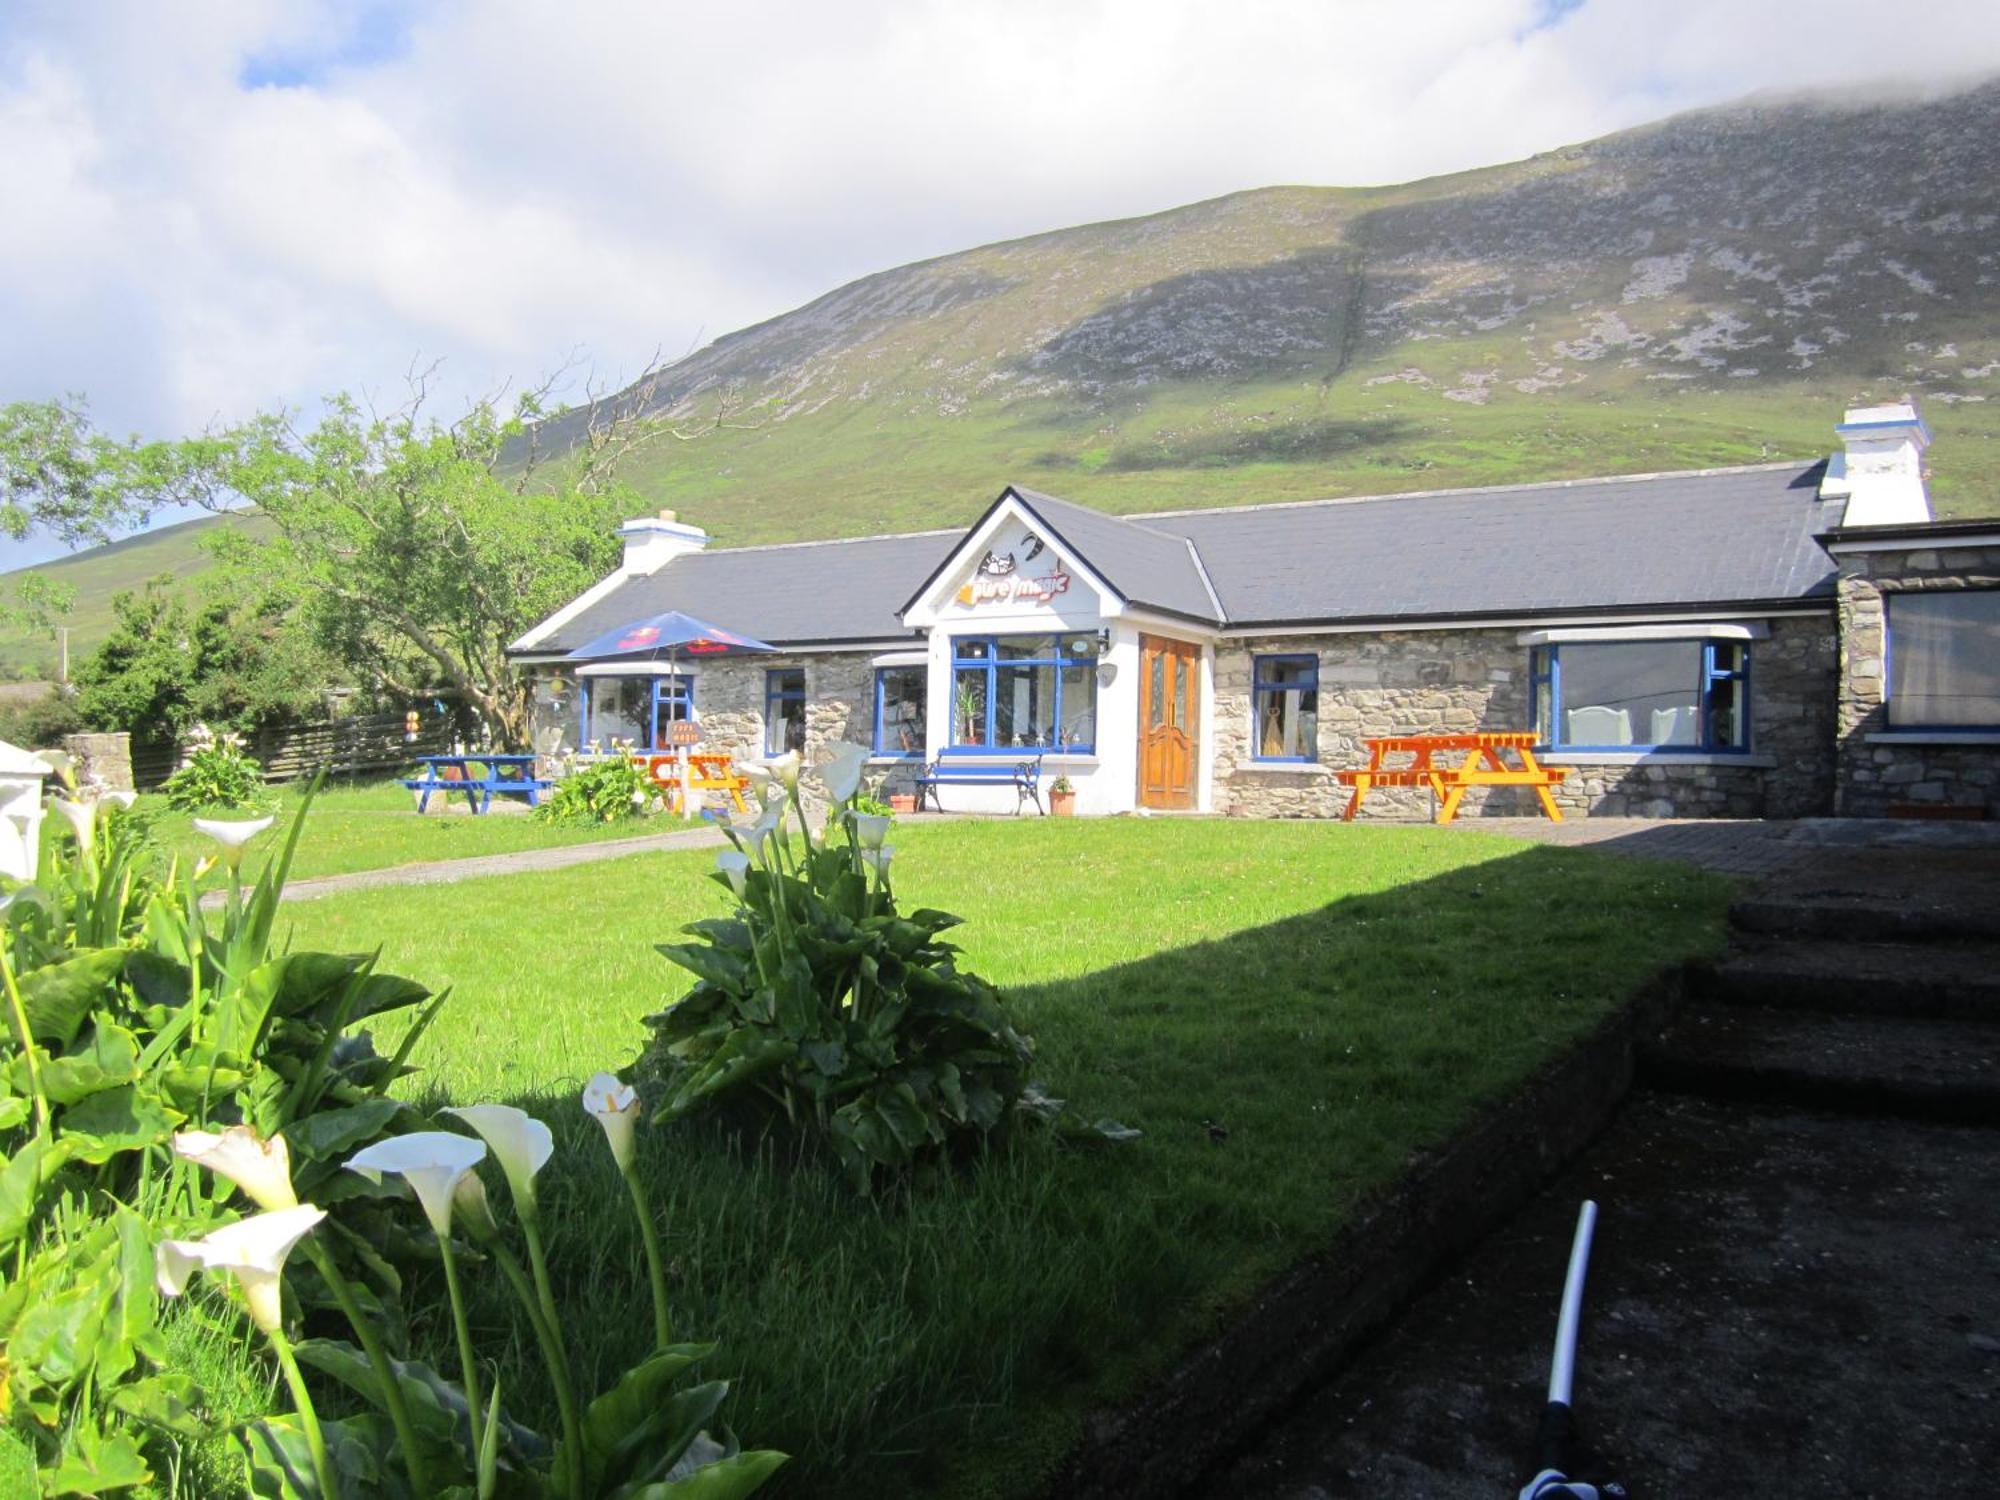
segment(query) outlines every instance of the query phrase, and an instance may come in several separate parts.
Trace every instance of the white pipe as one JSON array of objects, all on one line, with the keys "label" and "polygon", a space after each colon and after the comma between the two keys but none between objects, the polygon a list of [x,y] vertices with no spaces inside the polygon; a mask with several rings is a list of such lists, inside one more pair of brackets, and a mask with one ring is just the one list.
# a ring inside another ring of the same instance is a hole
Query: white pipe
[{"label": "white pipe", "polygon": [[1580,1207],[1564,1289],[1548,1391],[1548,1400],[1552,1403],[1571,1404],[1576,1346],[1585,1278],[1598,1207],[1593,1200],[1585,1200]]}]

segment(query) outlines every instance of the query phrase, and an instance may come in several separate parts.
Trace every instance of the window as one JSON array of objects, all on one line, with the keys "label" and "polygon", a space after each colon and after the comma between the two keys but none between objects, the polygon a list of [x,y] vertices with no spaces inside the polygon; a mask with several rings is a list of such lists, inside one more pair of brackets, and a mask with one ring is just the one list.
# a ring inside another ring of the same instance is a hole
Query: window
[{"label": "window", "polygon": [[2000,589],[1887,594],[1889,721],[1892,728],[2000,728]]},{"label": "window", "polygon": [[616,742],[632,748],[653,749],[663,742],[664,726],[676,720],[692,717],[693,681],[685,677],[654,677],[633,675],[584,678],[580,702],[580,732],[585,747],[594,743],[600,751],[609,750]]},{"label": "window", "polygon": [[880,668],[876,670],[873,749],[877,755],[921,757],[926,745],[927,668],[921,665]]},{"label": "window", "polygon": [[952,748],[966,750],[1039,749],[1089,753],[1094,749],[1096,696],[1096,641],[1089,637],[1037,636],[954,638]]},{"label": "window", "polygon": [[791,751],[804,751],[806,736],[805,712],[806,704],[805,675],[803,667],[770,669],[766,674],[764,752],[772,757]]},{"label": "window", "polygon": [[1254,665],[1253,698],[1254,760],[1311,761],[1317,760],[1317,656],[1308,655],[1257,656]]},{"label": "window", "polygon": [[1736,640],[1681,639],[1573,642],[1534,648],[1531,661],[1535,727],[1546,744],[1559,748],[1631,751],[1730,752],[1748,749],[1748,645]]}]

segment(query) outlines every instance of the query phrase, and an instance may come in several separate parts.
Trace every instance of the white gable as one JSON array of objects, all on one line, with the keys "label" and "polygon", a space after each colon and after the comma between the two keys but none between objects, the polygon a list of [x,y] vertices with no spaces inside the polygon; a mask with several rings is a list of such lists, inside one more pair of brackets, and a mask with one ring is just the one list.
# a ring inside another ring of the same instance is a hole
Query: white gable
[{"label": "white gable", "polygon": [[1010,497],[962,542],[938,577],[904,617],[911,626],[989,624],[1048,629],[1094,629],[1103,619],[1121,612],[1121,602],[1087,566],[1054,543]]}]

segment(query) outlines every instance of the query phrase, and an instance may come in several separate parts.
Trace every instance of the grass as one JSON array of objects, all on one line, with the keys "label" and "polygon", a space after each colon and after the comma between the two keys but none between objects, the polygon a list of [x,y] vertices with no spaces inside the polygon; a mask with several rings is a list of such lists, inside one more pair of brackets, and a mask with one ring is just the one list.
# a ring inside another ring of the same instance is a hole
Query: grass
[{"label": "grass", "polygon": [[[778,1495],[1009,1497],[1033,1494],[1077,1437],[1089,1406],[1128,1394],[1230,1316],[1263,1282],[1325,1244],[1358,1203],[1604,1015],[1652,971],[1718,944],[1729,883],[1688,870],[1450,830],[1233,822],[1115,821],[908,825],[897,834],[900,898],[964,913],[966,961],[1008,989],[1039,1046],[1038,1075],[1087,1119],[1111,1116],[1145,1132],[1137,1144],[1089,1148],[1020,1136],[973,1169],[874,1203],[854,1198],[830,1172],[684,1127],[648,1136],[643,1154],[667,1231],[679,1333],[722,1341],[711,1370],[737,1381],[728,1416],[748,1442],[795,1453]],[[423,890],[359,891],[289,912],[301,946],[384,949],[384,965],[455,993],[415,1055],[438,1102],[513,1101],[548,1117],[561,1143],[543,1191],[574,1341],[598,1385],[640,1352],[647,1334],[638,1246],[605,1154],[575,1102],[585,1075],[627,1062],[644,1039],[643,1017],[679,992],[682,978],[650,946],[722,905],[706,853],[682,852]],[[506,1338],[507,1310],[489,1295],[479,1310],[489,1338]],[[509,1385],[527,1409],[539,1400],[529,1368]]]},{"label": "grass", "polygon": [[[303,878],[393,867],[420,862],[493,855],[665,833],[691,826],[659,815],[607,824],[573,826],[548,824],[517,811],[467,816],[463,796],[452,798],[457,810],[441,812],[434,796],[429,814],[417,815],[412,794],[394,781],[332,785],[321,792],[294,861],[293,877]],[[215,852],[214,844],[190,826],[196,814],[174,812],[160,796],[149,795],[140,800],[162,845],[188,858],[202,858]],[[259,865],[258,852],[280,843],[304,796],[303,782],[270,789],[277,824],[254,844],[245,872]],[[206,816],[239,818],[247,815],[230,811]]]}]

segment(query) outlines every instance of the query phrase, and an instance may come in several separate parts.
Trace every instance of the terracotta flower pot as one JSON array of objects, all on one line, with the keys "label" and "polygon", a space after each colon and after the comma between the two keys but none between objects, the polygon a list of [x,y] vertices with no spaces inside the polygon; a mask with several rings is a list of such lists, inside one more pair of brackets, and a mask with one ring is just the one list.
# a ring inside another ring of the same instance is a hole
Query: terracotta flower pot
[{"label": "terracotta flower pot", "polygon": [[888,801],[892,812],[899,814],[906,813],[913,813],[916,809],[916,796],[908,792],[889,795]]},{"label": "terracotta flower pot", "polygon": [[1049,803],[1052,815],[1059,817],[1069,817],[1074,816],[1076,794],[1072,792],[1050,792]]}]

